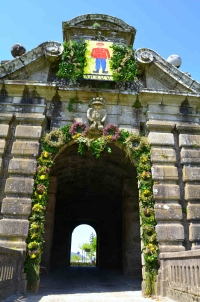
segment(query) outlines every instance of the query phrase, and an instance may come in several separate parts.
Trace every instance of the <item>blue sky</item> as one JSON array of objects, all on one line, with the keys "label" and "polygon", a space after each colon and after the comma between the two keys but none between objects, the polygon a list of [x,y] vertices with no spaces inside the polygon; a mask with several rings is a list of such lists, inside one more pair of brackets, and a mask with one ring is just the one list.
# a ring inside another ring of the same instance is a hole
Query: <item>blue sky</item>
[{"label": "blue sky", "polygon": [[82,254],[82,253],[79,247],[81,243],[87,243],[91,242],[89,241],[90,235],[93,233],[96,237],[96,233],[95,231],[91,226],[84,224],[75,228],[72,234],[71,251],[76,253],[79,252]]},{"label": "blue sky", "polygon": [[5,1],[0,0],[0,60],[11,59],[10,49],[13,44],[20,43],[24,45],[28,51],[37,46],[43,42],[52,40],[62,42],[62,21],[67,21],[79,15],[90,13],[102,13],[114,16],[119,18],[136,28],[137,32],[134,47],[136,49],[141,47],[145,47],[153,49],[165,58],[172,54],[177,54],[181,57],[183,62],[180,69],[185,72],[190,72],[193,78],[200,82],[200,61],[199,57],[200,51],[200,41],[199,37],[200,21],[200,1],[196,0],[124,0],[121,1],[117,0],[100,0],[102,1],[86,0],[67,1],[59,0],[22,0],[18,1],[10,0]]}]

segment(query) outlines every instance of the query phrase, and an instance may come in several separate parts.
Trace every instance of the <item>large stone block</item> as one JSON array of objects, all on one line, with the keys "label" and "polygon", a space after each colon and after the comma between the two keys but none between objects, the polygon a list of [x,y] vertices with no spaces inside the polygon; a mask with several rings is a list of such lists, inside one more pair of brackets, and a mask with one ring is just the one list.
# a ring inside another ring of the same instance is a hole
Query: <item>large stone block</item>
[{"label": "large stone block", "polygon": [[187,219],[190,220],[200,220],[200,204],[196,203],[192,204],[189,204],[187,208]]},{"label": "large stone block", "polygon": [[172,133],[164,133],[150,132],[148,136],[148,139],[150,143],[153,147],[155,145],[164,146],[162,145],[169,146],[173,146],[174,144],[174,137]]},{"label": "large stone block", "polygon": [[6,180],[5,191],[7,193],[14,194],[22,194],[27,195],[32,194],[33,190],[34,180],[30,178],[26,178],[18,177],[19,178],[15,177],[17,178],[9,178]]},{"label": "large stone block", "polygon": [[159,163],[176,163],[176,153],[174,149],[170,148],[163,148],[165,147],[156,148],[152,147],[154,148],[151,148],[151,161],[154,163],[158,162]]},{"label": "large stone block", "polygon": [[4,198],[2,204],[2,213],[5,217],[5,215],[12,216],[29,216],[31,212],[31,206],[32,202],[31,199],[27,198],[16,198],[10,197],[12,198]]},{"label": "large stone block", "polygon": [[175,223],[171,224],[158,224],[156,227],[157,238],[159,242],[177,241],[181,241],[184,240],[184,229],[182,225],[177,223],[178,224]]},{"label": "large stone block", "polygon": [[179,146],[182,147],[193,147],[195,149],[196,147],[200,147],[200,135],[183,134],[180,134],[179,137]]},{"label": "large stone block", "polygon": [[185,189],[185,199],[188,200],[200,200],[200,186],[198,185],[186,184]]},{"label": "large stone block", "polygon": [[157,221],[180,221],[182,218],[182,208],[179,204],[167,203],[163,204],[164,203],[160,204],[155,204],[155,216]]},{"label": "large stone block", "polygon": [[172,166],[156,166],[154,165],[151,170],[152,172],[152,176],[153,180],[178,180],[178,171],[176,167]]},{"label": "large stone block", "polygon": [[200,241],[200,224],[191,224],[189,227],[189,240],[192,241]]},{"label": "large stone block", "polygon": [[181,163],[189,164],[192,163],[198,163],[199,165],[200,161],[200,150],[196,150],[195,148],[191,149],[186,149],[182,148],[181,153]]},{"label": "large stone block", "polygon": [[37,142],[29,141],[27,142],[25,141],[18,140],[13,143],[12,151],[11,153],[15,156],[23,156],[21,155],[28,156],[37,156],[39,152],[39,143]]},{"label": "large stone block", "polygon": [[179,200],[180,198],[180,189],[178,185],[170,184],[157,184],[153,186],[153,192],[155,200]]},{"label": "large stone block", "polygon": [[183,180],[186,181],[200,181],[200,167],[194,167],[184,166],[183,171]]},{"label": "large stone block", "polygon": [[6,125],[0,124],[0,137],[4,137],[4,138],[8,136],[9,129],[9,125]]},{"label": "large stone block", "polygon": [[[174,129],[176,123],[168,121],[163,121],[165,122],[158,120],[149,120],[146,124],[148,130],[170,132]],[[163,113],[163,109],[161,106],[153,105],[149,105],[148,107],[150,112]],[[170,114],[173,109],[172,110],[172,106],[164,106],[166,110],[167,107],[168,109],[170,112]],[[178,109],[175,110],[179,110],[179,107],[173,107]],[[169,111],[165,112],[168,113],[168,112]],[[177,114],[177,111],[176,112]]]},{"label": "large stone block", "polygon": [[36,160],[29,159],[15,158],[10,160],[8,169],[8,173],[13,174],[19,174],[26,175],[26,174],[30,175],[34,175],[36,171],[37,164]]},{"label": "large stone block", "polygon": [[0,142],[0,155],[4,153],[6,144],[6,141],[3,139],[1,139]]},{"label": "large stone block", "polygon": [[28,233],[29,226],[29,222],[28,220],[10,219],[5,218],[5,219],[0,220],[0,234],[2,237],[5,236],[9,236],[13,237],[18,236],[23,237],[27,237]]},{"label": "large stone block", "polygon": [[22,138],[33,139],[37,139],[39,140],[41,136],[42,127],[40,126],[31,126],[19,125],[16,127],[15,136],[17,138]]}]

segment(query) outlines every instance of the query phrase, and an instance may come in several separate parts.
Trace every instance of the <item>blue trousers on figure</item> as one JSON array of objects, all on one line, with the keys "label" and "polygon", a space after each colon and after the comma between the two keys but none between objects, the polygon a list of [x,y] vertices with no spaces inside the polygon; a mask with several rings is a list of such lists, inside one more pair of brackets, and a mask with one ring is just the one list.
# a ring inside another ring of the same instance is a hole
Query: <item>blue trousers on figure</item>
[{"label": "blue trousers on figure", "polygon": [[99,70],[102,66],[102,71],[105,71],[106,69],[106,59],[98,59],[97,57],[96,62],[96,71],[100,71]]}]

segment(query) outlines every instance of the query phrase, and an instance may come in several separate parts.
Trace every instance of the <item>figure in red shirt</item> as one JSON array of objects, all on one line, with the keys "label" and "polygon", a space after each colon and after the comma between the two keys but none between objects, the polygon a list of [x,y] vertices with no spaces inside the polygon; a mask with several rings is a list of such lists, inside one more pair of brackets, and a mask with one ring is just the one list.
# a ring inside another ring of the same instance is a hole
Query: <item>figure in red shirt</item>
[{"label": "figure in red shirt", "polygon": [[110,59],[110,54],[108,49],[103,47],[105,43],[99,42],[95,44],[97,45],[97,47],[92,49],[91,56],[92,57],[96,59],[96,62],[95,66],[96,70],[92,71],[95,73],[99,73],[100,68],[102,68],[102,73],[108,73],[108,71],[106,71],[106,60],[109,59]]}]

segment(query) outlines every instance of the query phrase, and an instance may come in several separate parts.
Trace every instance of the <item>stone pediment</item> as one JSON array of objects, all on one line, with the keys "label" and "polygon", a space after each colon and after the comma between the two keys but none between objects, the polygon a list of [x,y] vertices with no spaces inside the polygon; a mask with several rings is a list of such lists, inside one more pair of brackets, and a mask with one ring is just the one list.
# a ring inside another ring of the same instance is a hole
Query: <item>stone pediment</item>
[{"label": "stone pediment", "polygon": [[187,92],[200,93],[200,83],[196,81],[167,61],[157,53],[151,49],[145,48],[136,49],[135,56],[138,66],[139,73],[143,78],[145,83],[144,87],[149,89],[158,90],[172,91],[181,92]]},{"label": "stone pediment", "polygon": [[[138,66],[139,76],[143,84],[143,89],[158,91],[166,91],[185,92],[200,93],[200,83],[194,80],[186,74],[168,62],[153,50],[145,48],[136,49],[135,55]],[[57,67],[62,54],[63,48],[61,43],[51,41],[43,43],[23,55],[8,62],[0,66],[0,80],[26,81],[41,82],[45,83],[50,82],[56,82],[55,71],[53,76],[51,79],[51,74],[52,66],[56,65]]]}]

